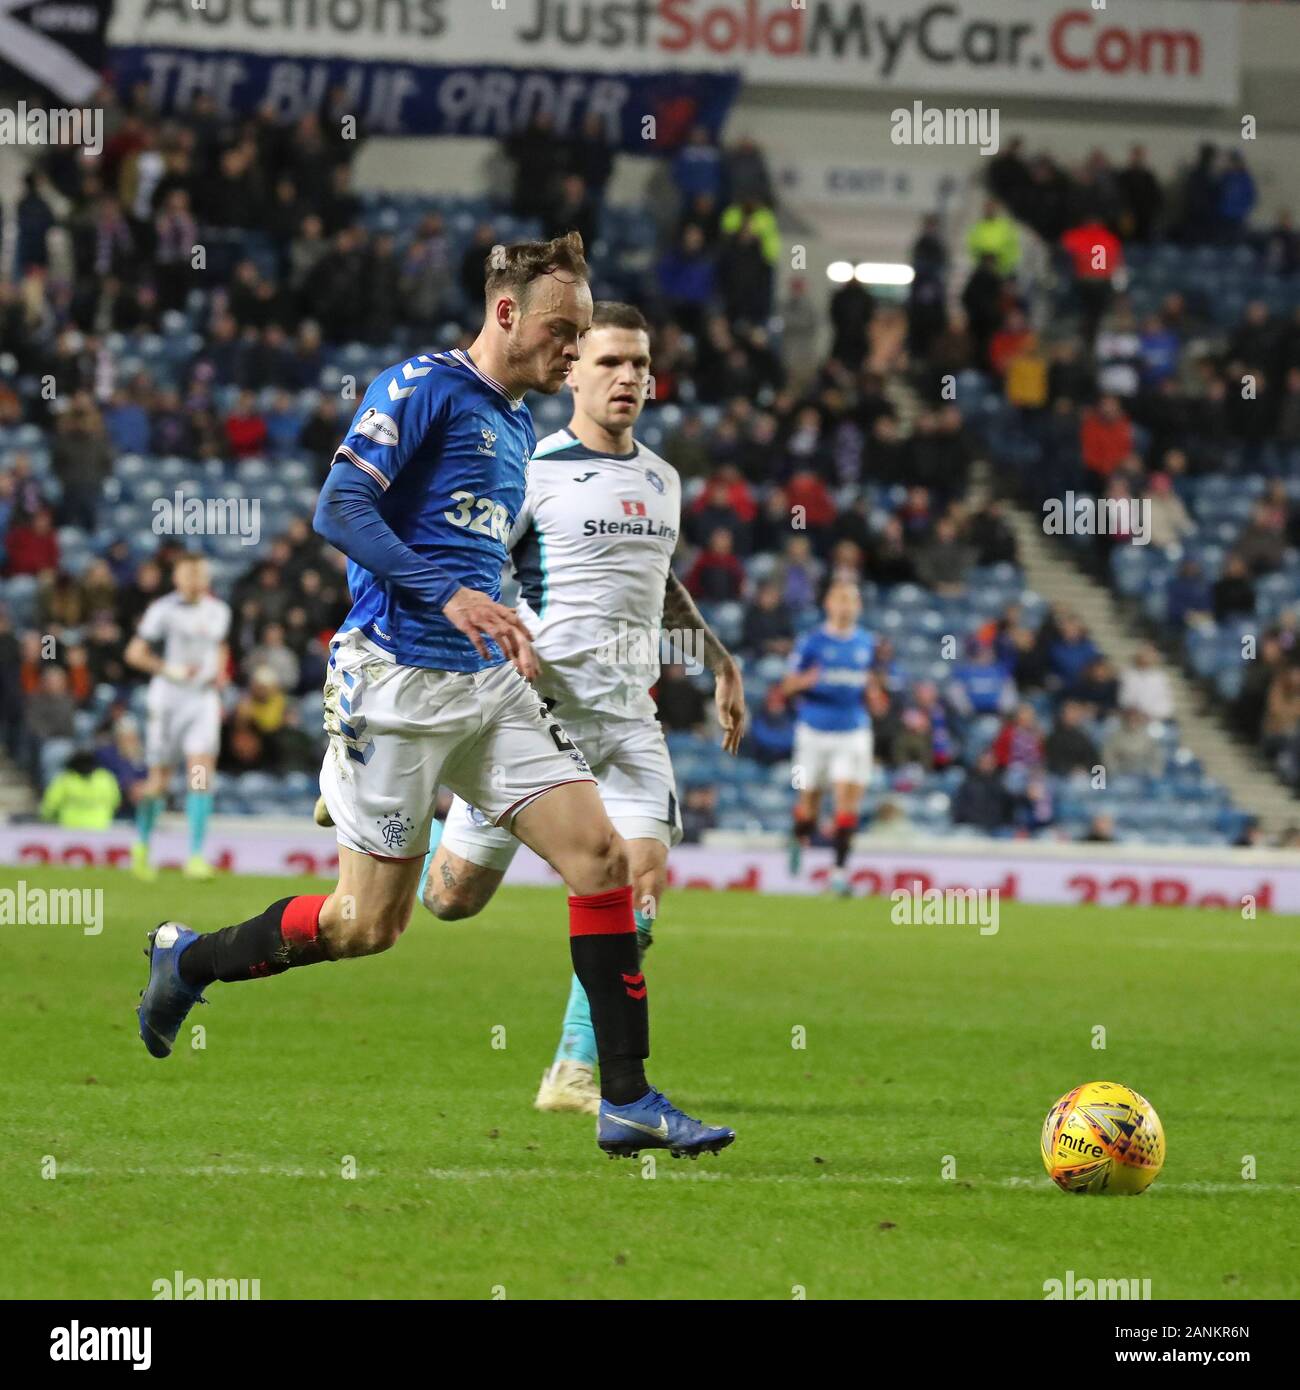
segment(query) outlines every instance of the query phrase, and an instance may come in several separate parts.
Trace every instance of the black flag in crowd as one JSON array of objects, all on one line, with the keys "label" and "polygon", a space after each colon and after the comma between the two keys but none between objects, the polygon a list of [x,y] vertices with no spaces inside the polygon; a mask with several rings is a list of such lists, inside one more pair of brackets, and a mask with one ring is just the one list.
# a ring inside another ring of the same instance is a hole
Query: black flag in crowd
[{"label": "black flag in crowd", "polygon": [[106,31],[112,10],[112,0],[0,0],[0,90],[27,92],[34,89],[69,106],[84,104],[100,84],[100,74],[104,64]]}]

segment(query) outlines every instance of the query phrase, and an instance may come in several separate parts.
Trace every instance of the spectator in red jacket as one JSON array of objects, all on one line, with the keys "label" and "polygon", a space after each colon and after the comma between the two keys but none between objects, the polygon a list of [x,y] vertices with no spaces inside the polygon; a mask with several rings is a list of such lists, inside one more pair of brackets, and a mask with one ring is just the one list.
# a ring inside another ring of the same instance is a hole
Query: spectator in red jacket
[{"label": "spectator in red jacket", "polygon": [[1095,340],[1098,327],[1111,298],[1113,277],[1123,264],[1123,246],[1106,225],[1093,216],[1064,232],[1060,243],[1072,261],[1074,277],[1074,298],[1082,313],[1084,337],[1090,352]]},{"label": "spectator in red jacket", "polygon": [[1096,407],[1084,411],[1080,427],[1080,445],[1082,460],[1094,490],[1098,495],[1102,494],[1111,475],[1133,451],[1132,425],[1115,396],[1103,396]]},{"label": "spectator in red jacket", "polygon": [[240,459],[257,456],[266,451],[269,427],[257,408],[254,393],[244,389],[239,395],[235,408],[225,420],[225,434],[231,456]]},{"label": "spectator in red jacket", "polygon": [[824,535],[835,522],[839,514],[839,510],[827,486],[819,476],[811,471],[802,470],[793,475],[785,488],[792,521],[797,524],[797,529],[805,529],[816,535]]},{"label": "spectator in red jacket", "polygon": [[999,769],[1032,772],[1042,770],[1045,754],[1045,741],[1033,706],[1023,702],[1004,723],[993,745],[994,758]]},{"label": "spectator in red jacket", "polygon": [[751,545],[753,523],[757,513],[757,504],[752,490],[734,465],[728,464],[716,469],[710,476],[704,488],[689,509],[686,521],[687,536],[696,544],[707,546],[709,537],[718,529],[726,529],[731,533],[734,550],[742,554],[748,553]]},{"label": "spectator in red jacket", "polygon": [[1016,310],[1008,315],[1002,326],[992,337],[989,347],[989,364],[999,376],[1004,376],[1011,361],[1036,342],[1036,336],[1022,311]]},{"label": "spectator in red jacket", "polygon": [[8,575],[37,575],[45,571],[56,571],[59,563],[59,546],[55,533],[52,513],[48,507],[41,507],[29,521],[21,521],[11,526],[5,541],[8,559],[6,570]]},{"label": "spectator in red jacket", "polygon": [[695,598],[703,602],[715,602],[737,600],[743,595],[745,576],[743,565],[733,552],[733,542],[731,532],[719,527],[711,534],[707,548],[697,558],[685,581],[686,587]]}]

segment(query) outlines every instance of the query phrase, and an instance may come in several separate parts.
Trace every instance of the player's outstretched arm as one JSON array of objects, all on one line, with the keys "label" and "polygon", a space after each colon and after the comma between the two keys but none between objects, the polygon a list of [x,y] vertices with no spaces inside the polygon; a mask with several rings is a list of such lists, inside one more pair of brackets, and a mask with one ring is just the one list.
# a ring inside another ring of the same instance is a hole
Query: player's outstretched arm
[{"label": "player's outstretched arm", "polygon": [[670,569],[666,583],[663,625],[670,630],[694,630],[702,636],[704,663],[715,675],[715,704],[722,729],[724,750],[734,755],[738,751],[746,726],[746,711],[743,681],[735,659],[708,626],[689,592]]},{"label": "player's outstretched arm", "polygon": [[426,605],[444,612],[451,624],[466,635],[485,660],[489,655],[484,638],[492,638],[526,678],[536,675],[536,665],[526,627],[513,611],[493,601],[489,596],[465,587],[439,567],[418,555],[394,533],[377,509],[382,487],[367,473],[344,462],[332,467],[320,494],[313,523],[316,532],[378,578],[408,590]]}]

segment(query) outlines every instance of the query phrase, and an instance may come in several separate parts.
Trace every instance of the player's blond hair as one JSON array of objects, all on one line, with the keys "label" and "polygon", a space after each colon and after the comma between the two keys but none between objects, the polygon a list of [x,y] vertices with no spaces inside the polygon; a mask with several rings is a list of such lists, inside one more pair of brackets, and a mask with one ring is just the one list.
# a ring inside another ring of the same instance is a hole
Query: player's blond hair
[{"label": "player's blond hair", "polygon": [[494,246],[486,258],[485,292],[489,300],[504,292],[512,292],[520,299],[526,297],[529,286],[546,275],[558,274],[587,282],[590,275],[581,234],[573,230],[565,235],[545,242],[536,241]]}]

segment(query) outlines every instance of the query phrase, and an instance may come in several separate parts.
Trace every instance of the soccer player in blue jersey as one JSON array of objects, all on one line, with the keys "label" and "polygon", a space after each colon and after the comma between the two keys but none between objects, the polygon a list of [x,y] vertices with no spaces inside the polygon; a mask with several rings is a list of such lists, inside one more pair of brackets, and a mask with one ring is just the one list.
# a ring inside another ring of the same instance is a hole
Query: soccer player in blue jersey
[{"label": "soccer player in blue jersey", "polygon": [[527,629],[515,612],[498,602],[506,542],[524,499],[527,464],[536,441],[523,393],[560,391],[593,315],[581,237],[573,233],[553,241],[494,248],[487,262],[485,324],[470,349],[416,356],[381,373],[370,386],[339,449],[318,502],[315,529],[347,554],[353,607],[333,641],[324,698],[329,741],[320,786],[339,841],[339,881],[333,893],[284,898],[249,920],[202,936],[173,921],[151,932],[151,974],[138,1011],[142,1039],[153,1056],[168,1056],[183,1020],[206,987],[390,949],[408,924],[441,783],[547,860],[569,885],[571,960],[589,1000],[602,1075],[597,1144],[612,1156],[653,1148],[691,1156],[724,1148],[735,1133],[692,1120],[646,1083],[649,1009],[637,949],[627,847],[609,820],[586,762],[528,681],[538,670]]},{"label": "soccer player in blue jersey", "polygon": [[850,894],[847,864],[852,838],[859,823],[863,796],[871,775],[873,745],[871,723],[867,705],[867,678],[874,657],[875,639],[859,622],[861,599],[857,585],[840,579],[829,586],[824,602],[826,622],[804,635],[794,650],[784,685],[786,696],[797,696],[795,741],[793,763],[798,782],[791,846],[791,872],[798,872],[802,854],[817,827],[824,793],[829,791],[833,799],[835,868],[831,887],[844,897]]}]

